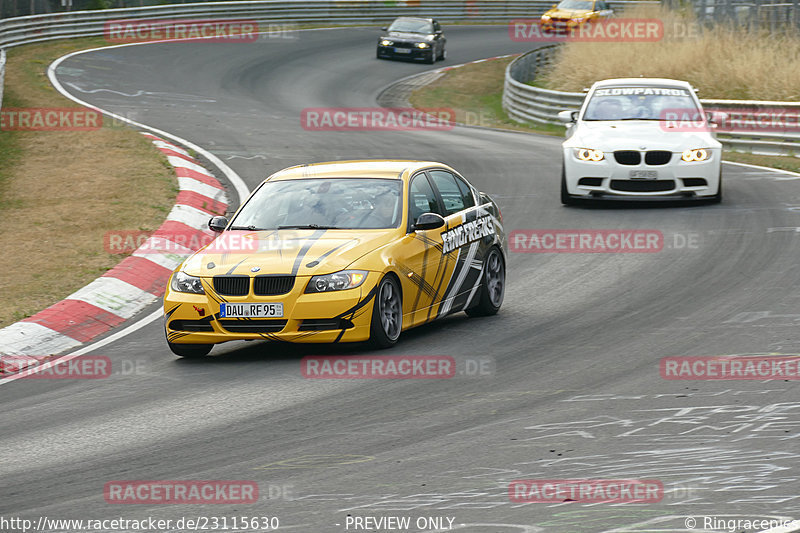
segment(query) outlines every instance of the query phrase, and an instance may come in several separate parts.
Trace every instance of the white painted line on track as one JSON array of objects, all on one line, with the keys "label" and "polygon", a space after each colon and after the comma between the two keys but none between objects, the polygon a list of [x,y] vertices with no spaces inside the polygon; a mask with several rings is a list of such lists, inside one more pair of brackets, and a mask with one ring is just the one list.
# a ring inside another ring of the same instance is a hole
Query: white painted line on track
[{"label": "white painted line on track", "polygon": [[67,92],[56,76],[56,70],[63,61],[78,55],[102,50],[151,44],[156,44],[151,42],[131,43],[83,50],[70,53],[55,60],[48,68],[47,74],[50,81],[57,91],[67,98],[83,106],[97,111],[120,121],[175,141],[179,144],[192,150],[201,155],[217,167],[226,177],[233,186],[238,196],[240,205],[249,194],[249,189],[240,176],[234,172],[231,168],[215,155],[201,147],[189,141],[171,133],[131,120],[126,117],[104,110],[80,99]]}]

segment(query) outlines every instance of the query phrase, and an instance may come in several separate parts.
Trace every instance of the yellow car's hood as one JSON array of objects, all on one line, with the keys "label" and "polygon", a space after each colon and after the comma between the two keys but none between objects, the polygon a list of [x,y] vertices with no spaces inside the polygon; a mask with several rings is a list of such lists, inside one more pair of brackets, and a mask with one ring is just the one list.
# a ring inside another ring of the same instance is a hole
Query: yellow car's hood
[{"label": "yellow car's hood", "polygon": [[331,273],[344,269],[357,259],[391,241],[400,229],[382,230],[291,230],[269,231],[226,231],[207,247],[198,251],[184,263],[182,270],[193,276],[207,277],[226,274],[252,275],[271,274],[317,275]]},{"label": "yellow car's hood", "polygon": [[585,17],[591,13],[591,11],[579,10],[565,10],[553,9],[545,13],[545,15],[551,18],[565,19],[580,18]]}]

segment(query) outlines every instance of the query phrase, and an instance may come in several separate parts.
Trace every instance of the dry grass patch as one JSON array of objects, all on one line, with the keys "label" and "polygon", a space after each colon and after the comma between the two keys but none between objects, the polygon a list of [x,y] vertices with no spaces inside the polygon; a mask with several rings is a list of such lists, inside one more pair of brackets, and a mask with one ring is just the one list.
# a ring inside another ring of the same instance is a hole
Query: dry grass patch
[{"label": "dry grass patch", "polygon": [[674,11],[658,6],[638,6],[625,11],[624,18],[658,18],[664,21],[665,36],[660,42],[624,42],[610,43],[588,42],[571,42],[562,47],[553,68],[540,79],[546,87],[557,90],[579,91],[598,80],[617,77],[660,77],[686,80],[699,89],[702,98],[795,101],[800,100],[800,36],[793,34],[773,35],[722,26],[702,30],[691,13]]},{"label": "dry grass patch", "polygon": [[[174,202],[178,187],[173,171],[163,156],[140,134],[129,128],[105,128],[84,132],[0,132],[0,157],[4,158],[0,172],[0,208],[7,222],[13,220],[13,229],[4,231],[0,237],[0,288],[5,304],[0,310],[0,328],[35,313],[69,295],[117,264],[123,257],[104,251],[104,234],[109,231],[132,229],[154,230],[160,225]],[[46,76],[47,66],[56,58],[70,51],[103,44],[102,40],[86,40],[16,47],[9,51],[3,106],[24,108],[75,107],[74,103],[64,98],[51,88]]]}]

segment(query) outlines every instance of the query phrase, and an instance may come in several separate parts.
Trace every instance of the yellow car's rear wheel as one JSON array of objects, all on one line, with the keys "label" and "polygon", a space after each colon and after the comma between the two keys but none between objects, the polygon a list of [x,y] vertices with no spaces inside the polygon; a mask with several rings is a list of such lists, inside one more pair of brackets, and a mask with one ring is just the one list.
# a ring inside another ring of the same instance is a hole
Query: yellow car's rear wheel
[{"label": "yellow car's rear wheel", "polygon": [[497,248],[492,248],[484,261],[484,269],[483,278],[479,294],[479,301],[477,305],[464,311],[471,317],[495,315],[498,312],[502,304],[504,298],[505,280],[505,264],[502,256]]}]

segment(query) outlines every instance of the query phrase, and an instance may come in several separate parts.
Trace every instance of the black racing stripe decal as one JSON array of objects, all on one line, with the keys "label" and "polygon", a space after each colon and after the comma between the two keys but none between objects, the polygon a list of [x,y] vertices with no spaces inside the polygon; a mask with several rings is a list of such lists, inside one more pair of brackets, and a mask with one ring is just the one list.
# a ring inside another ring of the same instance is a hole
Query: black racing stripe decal
[{"label": "black racing stripe decal", "polygon": [[324,234],[326,230],[315,230],[313,234],[308,238],[303,246],[298,253],[294,263],[291,275],[295,276],[299,270],[303,259],[310,249],[319,238]]},{"label": "black racing stripe decal", "polygon": [[170,310],[165,313],[165,318],[169,318],[182,304],[178,304]]},{"label": "black racing stripe decal", "polygon": [[403,275],[419,288],[425,292],[429,296],[433,298],[436,294],[436,291],[434,287],[418,274],[412,271],[407,265],[398,263],[397,267]]},{"label": "black racing stripe decal", "polygon": [[310,268],[313,266],[315,266],[334,252],[347,244],[351,242],[356,242],[356,239],[351,239],[341,244],[326,252],[315,260],[306,265],[306,267]]},{"label": "black racing stripe decal", "polygon": [[[432,320],[433,308],[443,299],[438,296],[442,294],[442,285],[444,282],[444,278],[447,273],[447,268],[450,264],[450,254],[442,254],[442,256],[439,260],[439,264],[436,269],[436,277],[433,278],[434,283],[438,277],[439,283],[436,287],[436,292],[433,296],[430,307],[428,307],[428,316],[427,320],[430,322]],[[453,279],[451,275],[450,279]],[[453,268],[454,272],[455,268]]]},{"label": "black racing stripe decal", "polygon": [[230,275],[243,263],[249,258],[247,257],[245,257],[245,258],[231,268],[226,274],[226,275]]},{"label": "black racing stripe decal", "polygon": [[435,248],[441,252],[443,252],[444,248],[444,244],[428,237],[425,235],[415,234],[415,238],[416,238]]},{"label": "black racing stripe decal", "polygon": [[[428,258],[429,253],[431,248],[427,240],[422,240],[425,247],[423,253],[421,271],[420,278],[424,280],[426,277]],[[413,314],[416,312],[419,306],[420,299],[423,291],[421,284],[417,284],[418,288],[413,305],[411,310]]]},{"label": "black racing stripe decal", "polygon": [[341,318],[345,318],[349,314],[355,316],[355,312],[365,306],[375,297],[377,290],[379,284],[376,284],[370,292],[366,295],[367,296],[356,304],[356,305],[342,313],[332,318],[336,319]]}]

